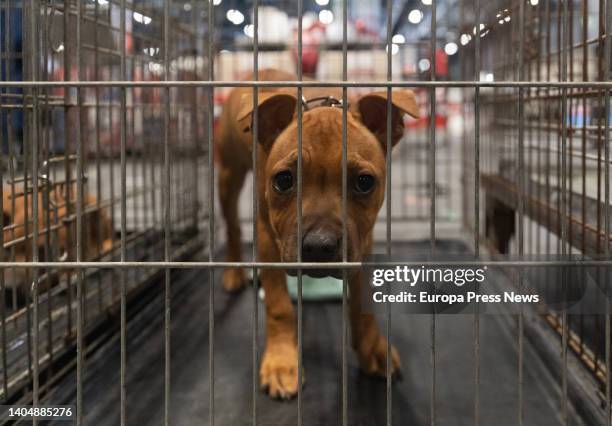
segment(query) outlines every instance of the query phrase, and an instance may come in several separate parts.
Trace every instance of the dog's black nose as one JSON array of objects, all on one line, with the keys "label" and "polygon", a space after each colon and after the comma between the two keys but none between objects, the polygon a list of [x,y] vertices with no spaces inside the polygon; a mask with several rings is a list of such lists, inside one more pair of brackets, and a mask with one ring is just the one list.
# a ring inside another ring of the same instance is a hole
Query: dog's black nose
[{"label": "dog's black nose", "polygon": [[335,233],[323,230],[314,230],[304,235],[302,242],[302,259],[306,262],[331,262],[337,260],[339,241]]}]

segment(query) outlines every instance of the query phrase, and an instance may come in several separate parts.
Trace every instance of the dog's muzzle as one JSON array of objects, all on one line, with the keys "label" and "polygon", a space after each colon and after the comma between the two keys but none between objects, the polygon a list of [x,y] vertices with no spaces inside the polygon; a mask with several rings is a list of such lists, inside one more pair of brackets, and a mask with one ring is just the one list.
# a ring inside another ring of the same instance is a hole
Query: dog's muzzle
[{"label": "dog's muzzle", "polygon": [[[340,260],[340,254],[341,240],[335,232],[319,228],[306,233],[302,240],[302,261],[310,263],[318,263],[335,262]],[[303,269],[303,273],[314,278],[320,278],[328,276],[332,276],[337,278],[341,276],[341,271],[337,269],[324,268],[316,269],[309,269]],[[288,273],[294,276],[298,272],[295,270],[289,270]]]}]

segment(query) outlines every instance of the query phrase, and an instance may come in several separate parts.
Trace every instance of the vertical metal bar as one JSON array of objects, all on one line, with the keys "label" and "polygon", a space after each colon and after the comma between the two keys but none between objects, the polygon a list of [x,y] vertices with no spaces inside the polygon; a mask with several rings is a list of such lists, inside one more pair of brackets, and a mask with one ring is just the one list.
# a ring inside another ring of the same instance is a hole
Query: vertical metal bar
[{"label": "vertical metal bar", "polygon": [[[152,207],[151,216],[152,223],[155,229],[160,221],[158,223],[158,213],[157,192],[158,188],[157,179],[157,169],[156,165],[158,161],[159,151],[156,147],[150,147],[150,153],[151,157],[150,166],[150,180],[151,184],[150,197],[150,202]],[[157,105],[153,104],[150,108],[150,115],[157,118]],[[153,89],[155,94],[160,89]]]},{"label": "vertical metal bar", "polygon": [[[460,161],[462,169],[461,175],[464,180],[468,179],[467,171],[470,167],[469,162],[469,151],[467,141],[467,131],[468,127],[466,119],[462,121],[461,153],[461,157]],[[468,204],[469,198],[469,188],[466,186],[462,188],[461,206],[462,218],[462,225],[469,230],[469,208]],[[463,49],[459,56],[460,80],[467,80],[467,73],[466,69],[467,55]],[[462,34],[466,27],[465,20],[465,6],[466,0],[460,0],[459,28]],[[470,112],[467,105],[468,97],[466,95],[466,90],[462,90],[462,100],[461,113],[465,116]],[[478,8],[474,5],[475,14]],[[479,68],[475,63],[475,69]]]},{"label": "vertical metal bar", "polygon": [[[136,140],[136,116],[137,102],[136,95],[137,91],[132,89],[131,93],[129,109],[130,114],[128,119],[129,127],[129,138],[131,145],[130,149],[131,153],[130,170],[131,170],[130,187],[131,209],[132,207],[131,222],[131,229],[139,231],[139,215],[137,211],[138,192],[137,181],[137,163],[139,159],[134,153],[137,149]],[[129,72],[129,81],[134,81],[136,77],[135,72],[139,59],[136,55],[131,54],[131,66]],[[136,246],[133,250],[132,256],[138,257],[141,250],[144,251],[144,247],[140,246]],[[136,282],[137,278],[138,270],[133,270],[132,283]]]},{"label": "vertical metal bar", "polygon": [[[71,114],[72,109],[70,91],[68,88],[64,88],[64,111],[65,131],[64,164],[64,175],[66,180],[69,180],[72,172],[70,155],[72,142],[73,120]],[[63,56],[64,68],[64,81],[68,81],[71,79],[70,72],[72,65],[72,44],[69,37],[70,32],[70,8],[71,2],[68,0],[64,0],[63,5],[63,10],[64,58]],[[67,336],[72,337],[72,290],[71,275],[66,273],[67,291],[66,305],[67,313]],[[66,234],[66,251],[68,255],[68,259],[72,261],[73,245],[74,245],[72,227],[64,225]],[[73,212],[72,199],[72,195],[68,184],[65,191],[66,216],[71,216]]]},{"label": "vertical metal bar", "polygon": [[[155,229],[155,203],[153,202],[154,198],[155,185],[154,180],[154,159],[155,151],[150,144],[145,141],[143,136],[143,143],[145,151],[146,159],[143,166],[143,174],[144,180],[147,184],[144,191],[146,200],[145,203],[144,211],[149,213],[147,215],[146,228],[151,229]],[[155,106],[144,102],[151,99],[145,96],[143,91],[142,121],[144,126],[145,121],[153,112]],[[147,75],[146,80],[150,80],[150,72],[147,74],[144,62],[142,67],[143,77]],[[151,247],[148,257],[153,258],[155,252],[154,247]],[[152,88],[149,93],[153,93],[156,89]],[[194,11],[198,9],[195,7]]]},{"label": "vertical metal bar", "polygon": [[[39,216],[38,212],[39,206],[38,193],[39,189],[38,170],[38,153],[39,149],[38,142],[38,88],[32,88],[30,92],[32,104],[31,123],[32,161],[32,180],[33,184],[32,205],[33,234],[32,243],[32,262],[38,262]],[[33,294],[33,322],[32,326],[33,350],[33,407],[38,406],[40,397],[39,380],[39,315],[38,268],[32,268],[33,282],[31,290]],[[30,0],[29,40],[30,58],[30,64],[29,68],[31,80],[35,82],[38,78],[38,36],[37,38],[39,9],[37,0]],[[24,90],[23,104],[28,103]],[[38,419],[34,416],[33,425],[38,424]],[[27,200],[28,194],[24,189],[24,196]],[[29,219],[26,215],[25,223]]]},{"label": "vertical metal bar", "polygon": [[[15,194],[15,156],[13,140],[12,109],[7,110],[7,128],[9,160],[10,192],[11,194]],[[8,60],[5,61],[5,74],[7,81],[10,81],[12,77],[11,75],[10,58],[12,58],[11,51],[11,45],[9,41],[11,38],[11,20],[8,13],[5,16],[6,21],[5,30],[5,50]],[[17,287],[13,286],[11,291],[12,299],[12,304],[13,310],[17,310],[17,301],[16,299]],[[11,215],[14,217],[16,205],[15,197],[11,197]],[[15,261],[15,249],[11,247],[9,256],[11,261]],[[6,0],[7,10],[12,10],[11,0]],[[11,231],[11,239],[14,239],[15,235],[14,227]],[[16,326],[16,321],[13,321],[13,325]],[[12,91],[7,90],[7,93],[12,93]],[[12,271],[15,272],[14,268]]]},{"label": "vertical metal bar", "polygon": [[[253,126],[252,159],[253,181],[252,204],[253,202],[253,239],[252,256],[254,263],[258,258],[257,251],[258,239],[257,225],[258,219],[258,183],[257,179],[258,169],[257,163],[258,159],[258,138],[259,124],[258,115],[259,111],[258,106],[258,87],[253,87]],[[252,379],[253,383],[252,392],[252,422],[253,426],[257,426],[257,399],[259,383],[258,382],[258,348],[259,344],[258,325],[258,272],[257,268],[253,268],[252,274],[253,278],[253,317],[252,324],[253,328],[252,365]],[[259,4],[258,0],[253,0],[253,73],[255,82],[259,80],[259,63],[258,59],[259,49],[259,21],[258,8]]]},{"label": "vertical metal bar", "polygon": [[[524,158],[524,118],[523,89],[519,87],[518,96],[518,122],[519,126],[518,145],[518,185],[519,189],[518,204],[518,247],[519,257],[523,256],[524,244],[524,231],[523,227],[524,221],[524,166],[523,162]],[[518,422],[520,426],[523,426],[524,408],[523,386],[524,376],[523,368],[524,358],[524,320],[522,306],[518,320]],[[525,15],[524,8],[524,2],[520,2],[519,7],[519,37],[518,60],[518,80],[522,81],[524,77],[524,19]],[[519,288],[522,288],[522,274],[519,270]]]},{"label": "vertical metal bar", "polygon": [[[126,262],[126,182],[126,136],[127,120],[126,87],[121,87],[120,112],[120,166],[121,170],[120,195],[121,222],[120,225],[121,241],[120,256],[121,262]],[[120,318],[120,339],[121,343],[120,364],[120,421],[122,426],[126,426],[126,358],[127,354],[126,315],[126,271],[123,267],[120,272]],[[126,0],[120,0],[120,44],[121,48],[120,63],[120,77],[123,81],[127,79],[126,64]]]},{"label": "vertical metal bar", "polygon": [[[0,270],[0,327],[1,339],[0,343],[2,347],[2,375],[3,381],[2,388],[4,401],[8,400],[8,382],[6,340],[6,321],[5,278],[5,269]],[[5,260],[4,237],[5,232],[4,227],[8,225],[4,223],[4,213],[0,217],[0,259]],[[0,210],[4,211],[4,168],[0,166]],[[3,120],[0,116],[0,150],[3,150],[5,140],[3,136],[4,132]],[[2,101],[2,93],[0,90],[0,115],[3,114]],[[10,11],[7,7],[5,14],[6,17]],[[10,157],[8,161],[13,161]]]},{"label": "vertical metal bar", "polygon": [[[478,261],[480,254],[480,158],[480,88],[475,86],[474,99],[474,124],[475,128],[474,141],[474,229],[474,249],[475,257]],[[477,426],[480,424],[480,414],[479,410],[480,404],[480,322],[479,305],[477,302],[476,307],[476,313],[474,317],[474,393],[474,424]],[[479,82],[481,65],[480,38],[477,34],[475,38],[474,73],[474,80]],[[480,0],[474,0],[475,19],[478,29],[480,24]]]},{"label": "vertical metal bar", "polygon": [[[348,105],[347,86],[342,87],[342,195],[342,259],[344,263],[348,261],[347,200],[348,177],[347,176],[347,129]],[[348,289],[347,270],[343,268],[342,273],[342,385],[342,422],[343,426],[348,426],[348,352],[348,323],[347,319],[348,315]],[[348,43],[347,39],[348,15],[348,0],[342,0],[342,80],[347,81],[347,72],[348,68],[347,61],[348,52],[347,54]]]},{"label": "vertical metal bar", "polygon": [[[610,90],[606,89],[604,99],[605,113],[604,154],[604,217],[604,230],[605,240],[603,250],[605,259],[609,261],[610,255],[610,151]],[[610,300],[606,297],[606,321],[605,326],[606,330],[605,343],[606,369],[606,421],[608,426],[612,425],[611,410],[611,366],[611,350],[610,343],[611,335]],[[610,32],[612,29],[612,1],[606,0],[605,23],[605,32],[606,36],[604,41],[605,45],[604,54],[605,58],[604,81],[610,81],[610,65],[611,55]],[[606,268],[606,279],[608,280],[609,268]]]},{"label": "vertical metal bar", "polygon": [[[297,172],[297,237],[296,241],[297,249],[297,261],[302,262],[302,238],[303,234],[302,225],[302,181],[303,173],[302,166],[303,154],[302,150],[303,102],[302,86],[300,85],[297,90],[297,126],[298,134],[297,147],[298,151]],[[298,426],[302,426],[303,422],[302,404],[303,358],[303,311],[302,288],[302,270],[301,267],[298,271],[297,281],[298,283],[298,309],[297,322],[298,346]],[[303,0],[298,0],[297,4],[298,28],[297,69],[298,81],[303,81],[302,52],[303,5]]]},{"label": "vertical metal bar", "polygon": [[[23,176],[23,208],[25,212],[30,212],[29,183],[29,179],[32,179],[31,174],[31,170],[27,167],[30,155],[32,136],[32,127],[29,121],[29,112],[27,106],[27,95],[28,91],[24,88],[22,91],[22,96],[23,131],[23,146],[22,144],[24,165]],[[34,364],[32,350],[32,297],[31,299],[32,287],[28,288],[32,272],[28,267],[25,271],[25,282],[21,284],[24,288],[26,309],[26,334],[28,365],[28,375],[30,380],[33,381],[33,366]],[[27,4],[23,4],[22,26],[26,29],[23,33],[23,45],[26,49],[21,53],[26,60],[22,61],[23,65],[23,75],[28,76],[30,71],[27,49],[29,48],[31,33],[27,27],[30,22],[27,14],[28,10]],[[25,260],[32,260],[32,255],[27,252],[28,238],[30,234],[30,220],[26,218],[23,225],[24,236]],[[36,93],[35,90],[29,93]]]},{"label": "vertical metal bar", "polygon": [[[76,262],[83,261],[82,256],[83,251],[82,244],[83,186],[83,169],[82,122],[83,118],[82,109],[82,91],[81,87],[77,87],[77,112],[78,116],[76,122],[76,151],[77,157],[76,162],[76,178],[77,184],[76,203]],[[83,425],[83,366],[84,362],[83,331],[83,270],[79,268],[77,272],[77,425]],[[82,12],[83,2],[76,2],[76,47],[75,58],[78,80],[83,82],[83,77],[81,60]],[[72,191],[72,184],[69,182],[67,191]]]},{"label": "vertical metal bar", "polygon": [[[0,273],[0,293],[1,333],[2,355],[3,399],[6,402],[8,398],[8,381],[6,343],[6,317],[5,282],[4,278],[5,274],[4,268]],[[0,218],[0,259],[5,259],[4,240],[4,227],[9,224],[4,224],[4,213]],[[0,210],[4,211],[4,185],[0,183]],[[0,167],[0,182],[3,182],[4,177],[3,168]],[[0,140],[0,150],[3,145],[4,140]],[[0,124],[0,138],[2,134],[2,127]],[[2,109],[2,103],[0,98],[0,112]]]},{"label": "vertical metal bar", "polygon": [[[428,166],[429,174],[428,178],[430,185],[430,252],[433,257],[435,251],[435,245],[436,231],[435,227],[436,211],[436,149],[435,145],[436,133],[436,87],[430,88],[430,95],[429,162]],[[431,317],[431,324],[430,328],[431,340],[430,356],[432,368],[431,377],[430,412],[431,426],[435,425],[436,421],[436,328],[435,306],[434,311]],[[437,47],[436,1],[434,0],[431,5],[430,52],[430,59],[431,81],[436,81],[436,45]],[[479,37],[478,31],[475,37]],[[477,26],[479,29],[479,22]]]},{"label": "vertical metal bar", "polygon": [[[148,171],[147,163],[151,161],[151,153],[146,140],[144,132],[145,124],[145,116],[147,112],[146,102],[146,97],[147,89],[142,88],[139,97],[140,114],[139,118],[141,125],[140,139],[142,152],[141,165],[142,193],[143,232],[149,232],[154,225],[149,223],[150,218],[148,214],[153,209],[149,205],[149,189],[152,182],[147,179]],[[149,64],[142,60],[140,65],[141,77],[145,81],[149,79],[147,72],[147,65]],[[144,257],[149,259],[153,252],[153,247],[144,247]],[[197,119],[193,116],[197,115],[192,111],[192,118],[197,129]],[[197,157],[194,161],[197,163]],[[195,13],[196,7],[193,8]]]},{"label": "vertical metal bar", "polygon": [[[561,216],[562,220],[561,225],[561,255],[567,255],[567,241],[569,213],[567,199],[568,195],[567,180],[567,159],[568,155],[567,144],[567,88],[563,87],[561,90],[561,145],[560,155],[562,160],[561,165],[562,178],[561,183]],[[568,315],[565,309],[562,312],[562,418],[563,424],[568,425],[568,401],[567,364],[568,326]],[[564,82],[567,81],[567,56],[569,47],[568,16],[568,0],[563,1],[562,18],[562,29],[561,59],[560,80]],[[605,68],[609,67],[608,63]]]},{"label": "vertical metal bar", "polygon": [[[102,214],[101,206],[102,192],[102,178],[100,162],[101,155],[100,132],[100,88],[96,87],[95,90],[95,140],[96,184],[96,210],[99,216]],[[99,1],[95,1],[94,46],[94,80],[100,81],[99,58],[99,28],[100,24],[99,15]],[[102,274],[98,274],[97,279],[98,305],[98,314],[102,314],[103,306]],[[103,253],[103,243],[102,238],[98,238],[96,254],[99,256]],[[103,236],[102,221],[98,221],[97,226],[97,236]]]},{"label": "vertical metal bar", "polygon": [[[582,155],[581,162],[583,179],[582,180],[581,218],[582,224],[582,231],[581,236],[582,240],[581,249],[582,253],[586,255],[586,238],[587,220],[586,203],[587,195],[586,176],[587,164],[586,160],[587,130],[587,120],[583,120],[581,132],[582,139],[581,154]],[[589,58],[588,53],[588,18],[589,11],[588,4],[589,0],[582,0],[582,42],[583,46],[582,57],[582,78],[585,82],[589,80],[588,71],[589,67],[588,62]],[[586,116],[587,106],[587,94],[590,89],[586,88],[583,90],[582,103],[583,114]],[[581,337],[583,334],[583,316],[580,317],[581,325]],[[584,343],[581,344],[583,350]]]},{"label": "vertical metal bar", "polygon": [[[164,99],[165,103],[164,112],[164,196],[163,200],[164,206],[164,261],[170,261],[170,184],[170,154],[169,140],[170,130],[170,87],[166,86],[164,90]],[[164,272],[164,319],[165,358],[164,367],[164,425],[168,426],[170,422],[170,413],[171,355],[170,343],[171,335],[171,299],[170,276],[170,269],[166,268]],[[171,0],[164,0],[164,21],[163,25],[164,37],[164,80],[169,81],[170,63],[170,12]]]},{"label": "vertical metal bar", "polygon": [[[551,81],[551,2],[547,1],[545,4],[546,26],[546,80]],[[546,199],[551,201],[551,161],[552,141],[550,128],[546,130],[546,162],[545,173]],[[546,232],[546,247],[545,252],[550,255],[551,249],[551,232]],[[552,229],[551,224],[551,210],[549,207],[546,214],[546,225],[547,229]],[[546,123],[552,123],[552,108],[548,107],[546,113]],[[550,99],[551,89],[547,87],[546,92],[546,97]]]},{"label": "vertical metal bar", "polygon": [[[605,124],[599,116],[597,122],[597,206],[601,205],[602,156],[602,148],[603,144],[602,137],[604,132],[601,126]],[[598,21],[599,25],[598,40],[598,46],[599,52],[605,51],[606,25],[604,14],[605,4],[604,0],[599,0],[598,5]],[[604,74],[603,58],[601,54],[597,54],[597,60],[598,80],[603,82]],[[602,209],[598,208],[597,213],[596,228],[599,235],[602,229],[601,221]],[[604,95],[604,91],[598,91],[598,101],[597,106],[601,109],[605,109]],[[597,238],[597,253],[601,253],[604,249],[601,244],[601,240]]]},{"label": "vertical metal bar", "polygon": [[[3,395],[5,403],[8,399],[7,345],[6,326],[6,290],[4,277],[5,275],[5,269],[0,272],[0,300],[1,322],[2,367],[3,387]],[[9,50],[9,34],[10,24],[9,15],[11,10],[9,1],[5,2],[4,27],[4,36],[5,44],[4,52],[7,58],[5,61],[5,78],[10,82],[9,68],[10,57]],[[7,137],[6,141],[8,146],[9,158],[9,167],[12,171],[11,165],[13,161],[10,135],[11,131],[10,123],[11,119],[10,109],[6,112],[7,120],[7,125],[6,127]],[[0,228],[2,228],[0,234],[0,259],[5,260],[4,237],[4,226],[9,225],[4,223],[4,213],[0,219]],[[4,212],[4,207],[3,203],[4,199],[4,186],[3,181],[4,177],[3,168],[0,166],[0,209]],[[4,130],[2,126],[4,120],[0,118],[0,151],[4,146]],[[0,114],[2,114],[2,93],[0,90]],[[5,94],[10,93],[8,89],[4,89]],[[10,194],[14,194],[13,190]],[[0,46],[1,51],[3,46]]]},{"label": "vertical metal bar", "polygon": [[[111,238],[113,250],[113,254],[116,253],[114,249],[117,243],[115,229],[116,229],[115,198],[115,159],[116,151],[113,143],[109,148],[111,154],[110,156],[111,160],[109,163],[109,171],[110,189],[109,193],[110,201],[110,217],[111,227],[113,231],[111,234]],[[114,88],[108,88],[109,96],[107,111],[108,117],[108,129],[114,129],[114,103],[115,105],[114,97]],[[111,304],[115,302],[117,293],[116,290],[116,279],[115,269],[110,272],[112,276],[111,293],[110,298]],[[152,184],[156,184],[154,180]],[[119,275],[123,272],[119,271]]]},{"label": "vertical metal bar", "polygon": [[[534,253],[531,251],[533,236],[533,227],[534,221],[528,221],[526,233],[527,233],[526,242],[525,246],[528,253]],[[523,79],[531,80],[531,54],[526,61],[527,70],[523,72]],[[532,158],[530,150],[525,159],[525,169],[528,174],[531,169]],[[530,199],[532,196],[532,185],[525,185],[525,192],[523,195],[526,199]],[[531,104],[531,88],[528,87],[526,97],[524,96],[522,102],[529,104]],[[528,26],[531,22],[529,22],[531,15],[531,7],[525,10],[525,16],[522,18],[526,21]],[[528,141],[532,141],[531,126],[528,126],[526,130]],[[521,66],[525,67],[525,63]],[[533,30],[529,33],[532,34]],[[522,95],[525,95],[524,91]]]},{"label": "vertical metal bar", "polygon": [[[191,206],[193,217],[193,222],[192,227],[199,237],[199,218],[200,214],[199,201],[200,188],[199,175],[200,150],[199,135],[200,124],[199,119],[200,114],[199,107],[200,109],[198,95],[199,90],[197,87],[192,89],[192,109],[191,113],[192,127],[193,171],[193,181],[191,189],[192,193],[192,202]],[[192,18],[191,35],[193,46],[193,78],[200,81],[200,75],[198,67],[199,52],[198,47],[198,29],[199,7],[199,3],[194,3],[192,9]]]},{"label": "vertical metal bar", "polygon": [[[386,254],[390,259],[391,253],[391,232],[392,200],[391,196],[392,178],[392,169],[391,165],[392,159],[392,89],[389,84],[386,89],[387,93],[386,118],[386,218]],[[392,369],[391,346],[391,309],[390,304],[386,303],[386,313],[385,332],[387,341],[386,362],[386,418],[387,426],[391,426],[392,422]],[[386,5],[386,37],[387,83],[391,83],[392,79],[392,13],[393,3],[391,0],[387,0]]]},{"label": "vertical metal bar", "polygon": [[[565,123],[569,120],[571,130],[566,132],[566,136],[568,141],[567,146],[569,158],[568,181],[569,179],[568,210],[568,220],[571,220],[572,214],[572,206],[574,205],[573,174],[574,170],[573,163],[573,140],[574,126],[572,122],[572,118],[574,113],[575,95],[575,91],[572,87],[569,91],[569,103],[567,117],[563,119]],[[574,75],[574,7],[573,0],[567,0],[563,5],[568,9],[564,17],[566,29],[565,41],[566,68],[570,68],[564,72],[569,73],[569,81],[574,81]],[[568,228],[568,254],[572,254],[574,242],[574,233],[571,224]],[[571,327],[571,317],[568,317],[568,327]],[[566,74],[566,81],[568,80]]]},{"label": "vertical metal bar", "polygon": [[[209,107],[208,116],[208,152],[209,186],[209,259],[210,263],[214,261],[214,196],[214,147],[213,143],[214,109],[214,87],[208,88],[208,103]],[[209,422],[210,426],[214,426],[214,317],[214,270],[210,267],[209,274],[209,382]],[[210,1],[208,11],[208,56],[209,60],[208,71],[208,81],[214,81],[214,3]]]},{"label": "vertical metal bar", "polygon": [[[47,126],[42,136],[43,152],[42,159],[46,167],[44,167],[42,172],[45,176],[44,187],[42,194],[43,212],[44,217],[43,222],[43,228],[46,230],[44,248],[44,258],[52,260],[51,241],[51,237],[52,233],[50,229],[51,220],[51,212],[49,196],[50,187],[49,184],[49,164],[50,150],[51,126]],[[49,365],[53,365],[54,358],[53,349],[53,334],[52,297],[47,297],[47,352]],[[49,49],[50,37],[43,37],[42,44],[43,59],[42,80],[46,81],[50,80],[49,75],[49,67],[53,75],[54,65],[54,59],[52,54],[49,58]],[[52,21],[56,9],[47,7],[44,11],[42,27],[47,35],[50,31],[49,22]],[[43,116],[49,118],[49,123],[53,109],[49,110],[49,91],[47,88],[44,92],[45,99],[43,109]],[[46,280],[47,289],[51,289],[51,280],[52,268],[46,268]],[[53,368],[47,368],[47,381],[53,376]],[[51,19],[49,19],[49,12],[51,12]]]},{"label": "vertical metal bar", "polygon": [[[542,44],[543,37],[542,33],[544,24],[543,9],[540,4],[538,7],[538,37],[537,35],[538,43],[537,52],[536,75],[537,81],[541,81],[543,69],[542,59],[543,43]],[[537,169],[538,183],[536,196],[540,201],[543,197],[542,184],[542,153],[546,153],[548,155],[543,146],[542,129],[538,128],[536,136],[538,150],[537,159]],[[538,116],[543,118],[544,114],[543,109],[543,103],[542,99],[543,95],[543,90],[539,87],[536,92],[538,111]],[[542,254],[541,233],[536,230],[537,234],[537,247],[536,254],[538,255]],[[548,130],[544,130],[548,133]]]}]

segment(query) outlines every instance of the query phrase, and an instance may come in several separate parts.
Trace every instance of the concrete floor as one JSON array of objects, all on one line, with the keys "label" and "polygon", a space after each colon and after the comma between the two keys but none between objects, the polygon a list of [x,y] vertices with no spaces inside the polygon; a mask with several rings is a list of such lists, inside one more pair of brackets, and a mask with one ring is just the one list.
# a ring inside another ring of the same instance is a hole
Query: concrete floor
[{"label": "concrete floor", "polygon": [[[176,425],[207,424],[210,412],[209,327],[209,276],[201,271],[182,270],[172,275],[170,421]],[[228,295],[215,285],[214,383],[215,425],[231,425],[252,424],[252,361],[253,293],[252,288],[238,295]],[[304,303],[304,363],[307,380],[303,393],[303,420],[305,425],[333,425],[341,423],[342,403],[341,370],[341,303]],[[129,325],[127,337],[127,417],[129,425],[162,424],[164,402],[164,340],[163,299],[161,295]],[[441,315],[436,317],[436,425],[470,425],[474,423],[474,352],[473,315]],[[516,317],[490,315],[481,317],[480,346],[480,424],[513,425],[518,424],[518,358],[516,334]],[[429,425],[431,411],[432,367],[430,355],[432,319],[430,315],[398,315],[393,317],[391,336],[402,358],[404,378],[392,385],[393,425]],[[85,369],[84,408],[86,424],[114,425],[119,423],[119,342],[115,341],[87,362]],[[525,339],[523,400],[525,425],[552,425],[561,423],[561,394],[559,377],[551,374],[529,342]],[[384,381],[363,376],[358,370],[355,354],[348,348],[348,419],[350,425],[381,425],[386,420],[386,386]],[[258,424],[275,425],[297,425],[297,402],[272,402],[262,392],[256,392]],[[71,374],[53,397],[57,402],[74,403],[75,375]],[[427,249],[428,241],[393,245],[396,253]],[[467,250],[463,244],[452,241],[440,241],[437,250],[450,253]],[[261,357],[264,331],[264,307],[259,300],[258,327],[260,336],[259,355]],[[585,424],[569,405],[570,425]],[[214,280],[219,284],[220,274]]]}]

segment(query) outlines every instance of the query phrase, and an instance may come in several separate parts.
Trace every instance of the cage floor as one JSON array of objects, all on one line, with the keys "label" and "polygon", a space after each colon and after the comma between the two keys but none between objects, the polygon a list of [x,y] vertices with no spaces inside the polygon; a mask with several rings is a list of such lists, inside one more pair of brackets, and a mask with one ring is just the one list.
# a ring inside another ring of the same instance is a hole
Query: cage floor
[{"label": "cage floor", "polygon": [[[170,421],[174,425],[208,424],[209,412],[209,297],[208,272],[179,269],[172,276]],[[253,290],[249,289],[238,295],[227,295],[222,291],[218,273],[215,278],[214,401],[215,423],[219,425],[252,424],[252,342]],[[342,422],[341,351],[341,303],[304,303],[304,364],[307,383],[303,391],[303,420],[305,425],[336,425]],[[163,295],[159,294],[154,303],[129,323],[127,335],[127,422],[133,425],[162,424],[164,411],[164,334]],[[473,316],[463,315],[436,316],[436,423],[440,425],[473,425],[474,375]],[[513,425],[518,424],[518,356],[515,318],[483,316],[481,321],[480,424]],[[393,384],[393,424],[420,425],[429,424],[432,371],[430,356],[431,334],[431,317],[427,315],[394,316],[392,323],[392,338],[402,358],[404,379]],[[96,426],[119,424],[120,390],[120,346],[118,339],[88,361],[85,368],[84,397],[85,422]],[[552,376],[526,338],[524,357],[524,423],[532,425],[560,424],[561,420],[561,373]],[[349,348],[348,371],[348,416],[350,425],[380,425],[386,420],[386,381],[363,376],[358,370],[356,357]],[[257,392],[258,424],[297,425],[297,401],[276,402]],[[54,403],[75,403],[76,374],[71,373],[52,397]],[[429,242],[393,244],[393,252],[427,249]],[[467,251],[466,247],[458,241],[440,241],[437,249],[450,252]],[[260,343],[264,340],[264,306],[259,302]],[[584,424],[570,405],[570,424]]]}]

